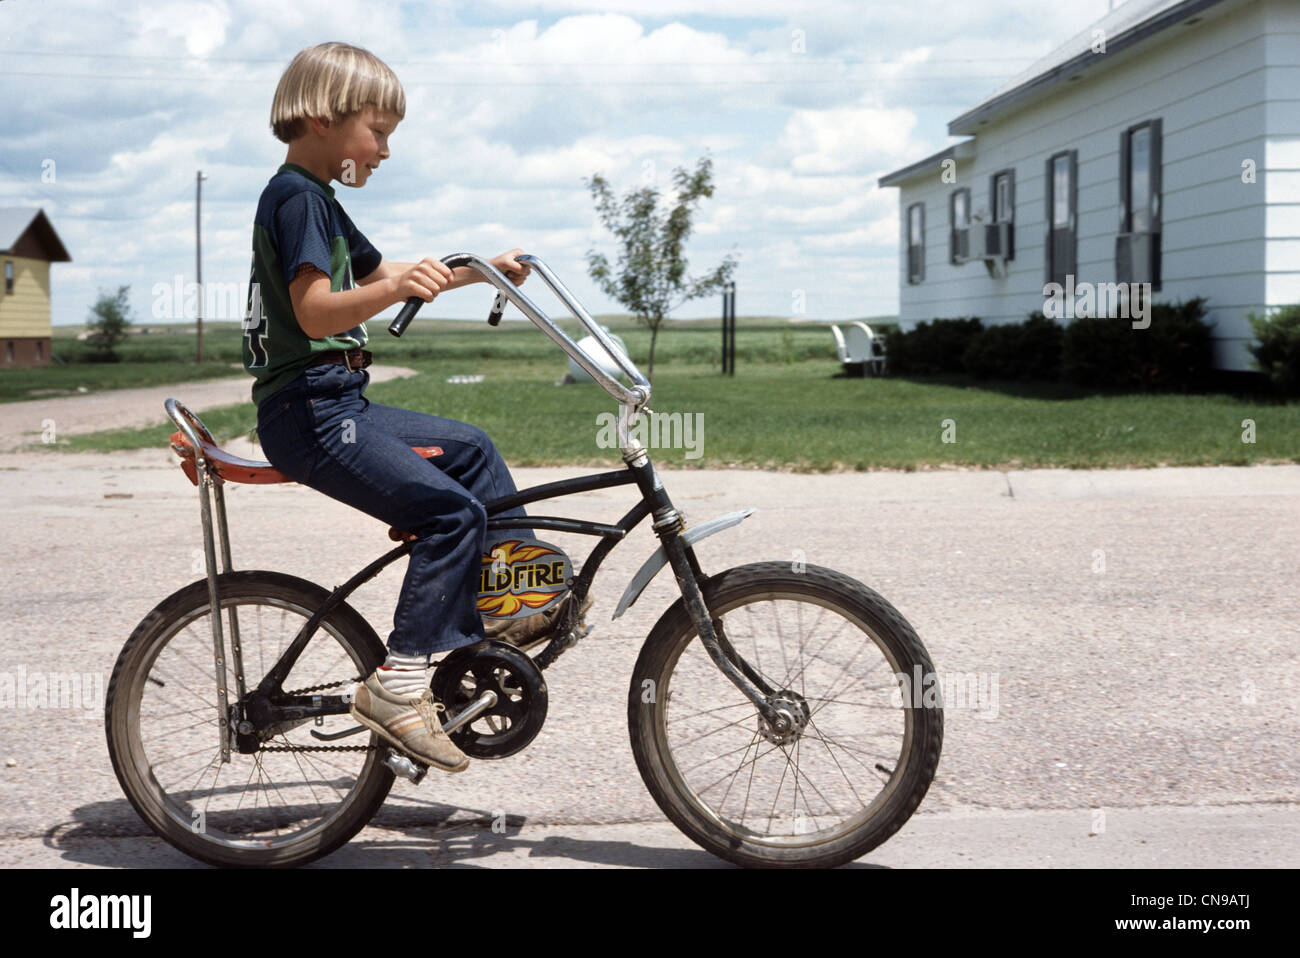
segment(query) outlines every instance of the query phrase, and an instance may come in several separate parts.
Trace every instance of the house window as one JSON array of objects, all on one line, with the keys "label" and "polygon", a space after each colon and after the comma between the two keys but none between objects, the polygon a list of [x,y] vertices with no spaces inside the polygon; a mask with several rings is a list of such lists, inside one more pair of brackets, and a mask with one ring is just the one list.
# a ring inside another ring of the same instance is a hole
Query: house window
[{"label": "house window", "polygon": [[43,361],[43,341],[37,340],[35,344],[35,357],[38,362]]},{"label": "house window", "polygon": [[[994,223],[1006,223],[1006,248],[999,251],[1004,260],[1014,260],[1014,225],[1015,203],[1014,170],[1004,170],[993,174],[990,181],[990,203]],[[992,244],[987,244],[990,250],[997,248]]]},{"label": "house window", "polygon": [[1045,248],[1047,282],[1065,286],[1067,276],[1076,272],[1077,231],[1076,226],[1077,204],[1077,151],[1063,151],[1048,158],[1046,169],[1046,184],[1048,233]]},{"label": "house window", "polygon": [[969,254],[970,200],[970,189],[965,188],[954,191],[950,196],[950,261],[955,264],[964,262]]},{"label": "house window", "polygon": [[6,341],[5,358],[6,363],[12,363],[14,360],[14,345],[13,341]]},{"label": "house window", "polygon": [[924,204],[916,203],[908,207],[908,284],[918,284],[924,279]]},{"label": "house window", "polygon": [[12,261],[6,261],[4,269],[4,288],[6,294],[13,292],[14,282],[14,265]]},{"label": "house window", "polygon": [[1161,188],[1162,120],[1154,119],[1131,126],[1120,135],[1120,231],[1116,241],[1116,280],[1123,283],[1150,283],[1153,290],[1160,290],[1161,255]]}]

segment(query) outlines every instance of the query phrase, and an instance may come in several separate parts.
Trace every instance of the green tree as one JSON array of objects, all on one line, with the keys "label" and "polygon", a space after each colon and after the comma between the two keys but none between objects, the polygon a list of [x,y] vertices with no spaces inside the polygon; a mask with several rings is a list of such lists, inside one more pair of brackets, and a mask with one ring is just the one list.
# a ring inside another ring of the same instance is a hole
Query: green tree
[{"label": "green tree", "polygon": [[113,297],[101,292],[100,297],[90,311],[92,317],[87,323],[87,327],[91,334],[87,339],[96,349],[96,358],[101,361],[115,362],[119,359],[113,348],[127,337],[126,328],[131,325],[130,308],[128,300],[129,286],[121,286]]},{"label": "green tree", "polygon": [[650,329],[651,336],[647,375],[652,380],[656,339],[665,317],[677,306],[720,289],[732,276],[737,262],[729,256],[707,274],[689,279],[686,275],[687,263],[682,247],[691,230],[691,217],[701,198],[712,196],[711,161],[707,156],[700,159],[693,173],[683,168],[674,169],[673,182],[676,189],[676,206],[669,212],[659,212],[659,192],[650,186],[628,192],[620,202],[616,201],[606,180],[597,173],[586,181],[603,224],[623,246],[613,268],[603,254],[588,250],[589,273],[603,291],[634,314],[638,322]]}]

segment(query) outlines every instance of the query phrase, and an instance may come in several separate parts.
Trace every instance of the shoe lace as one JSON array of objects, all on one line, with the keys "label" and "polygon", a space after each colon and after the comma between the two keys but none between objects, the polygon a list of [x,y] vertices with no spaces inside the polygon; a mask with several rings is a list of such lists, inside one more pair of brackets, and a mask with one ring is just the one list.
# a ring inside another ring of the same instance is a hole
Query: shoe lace
[{"label": "shoe lace", "polygon": [[431,690],[425,689],[420,697],[412,700],[412,705],[421,716],[427,729],[434,735],[442,734],[442,724],[439,718],[439,713],[445,713],[446,709],[445,705],[432,697]]}]

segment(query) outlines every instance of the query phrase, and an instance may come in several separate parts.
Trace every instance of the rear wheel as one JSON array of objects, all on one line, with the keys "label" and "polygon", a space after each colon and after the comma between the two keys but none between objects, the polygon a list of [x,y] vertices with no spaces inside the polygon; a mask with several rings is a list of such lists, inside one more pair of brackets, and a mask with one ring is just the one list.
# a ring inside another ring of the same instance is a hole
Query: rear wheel
[{"label": "rear wheel", "polygon": [[[791,730],[775,730],[710,659],[680,599],[654,627],[640,654],[629,693],[628,717],[633,751],[645,783],[664,813],[699,845],[725,859],[742,865],[833,866],[858,858],[891,837],[918,807],[936,773],[942,740],[942,707],[923,707],[908,685],[917,674],[933,676],[931,660],[913,629],[883,597],[849,577],[814,565],[796,573],[788,563],[758,563],[724,571],[703,585],[704,600],[735,652],[773,689],[769,699],[794,718]],[[908,677],[901,692],[898,676]]]},{"label": "rear wheel", "polygon": [[[105,722],[110,756],[123,791],[141,816],[166,841],[196,859],[223,866],[293,866],[319,858],[345,843],[373,817],[393,784],[393,773],[381,763],[383,743],[371,733],[347,738],[344,745],[327,745],[309,733],[334,733],[357,725],[347,713],[298,722],[265,734],[254,752],[231,751],[229,763],[221,760],[217,688],[207,580],[199,580],[165,599],[140,623],[121,651],[107,691]],[[232,622],[237,622],[247,689],[252,690],[328,594],[323,588],[300,579],[272,572],[233,572],[218,579],[226,646],[226,686],[231,707],[239,696],[230,655]],[[342,604],[325,617],[283,684],[285,692],[347,696],[356,678],[366,676],[384,661],[385,648],[368,624],[349,606]]]}]

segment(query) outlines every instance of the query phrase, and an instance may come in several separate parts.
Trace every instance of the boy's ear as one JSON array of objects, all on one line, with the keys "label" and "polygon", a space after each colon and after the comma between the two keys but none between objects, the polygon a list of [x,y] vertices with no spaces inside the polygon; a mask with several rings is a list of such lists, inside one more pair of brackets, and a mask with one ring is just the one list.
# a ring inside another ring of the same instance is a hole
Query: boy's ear
[{"label": "boy's ear", "polygon": [[324,136],[333,124],[331,118],[327,117],[306,117],[307,121],[312,132],[318,136]]}]

